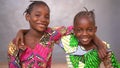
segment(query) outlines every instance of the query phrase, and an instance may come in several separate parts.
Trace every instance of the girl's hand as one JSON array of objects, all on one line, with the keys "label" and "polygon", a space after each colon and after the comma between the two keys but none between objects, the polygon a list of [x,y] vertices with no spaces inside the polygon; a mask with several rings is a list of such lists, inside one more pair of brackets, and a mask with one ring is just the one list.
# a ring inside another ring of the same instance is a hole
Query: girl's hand
[{"label": "girl's hand", "polygon": [[97,47],[98,51],[99,58],[102,60],[107,56],[107,51],[106,44],[104,44],[96,35],[93,40],[93,41]]},{"label": "girl's hand", "polygon": [[17,46],[22,45],[24,45],[23,38],[24,34],[22,30],[19,30],[17,33],[16,37],[15,38],[15,43]]},{"label": "girl's hand", "polygon": [[[101,44],[99,48],[98,46],[98,54],[100,59],[103,60],[107,55],[107,49],[102,45]],[[104,43],[103,42],[103,44],[104,44]]]},{"label": "girl's hand", "polygon": [[15,45],[20,49],[24,50],[25,49],[24,42],[24,34],[28,32],[30,30],[19,30],[15,38]]}]

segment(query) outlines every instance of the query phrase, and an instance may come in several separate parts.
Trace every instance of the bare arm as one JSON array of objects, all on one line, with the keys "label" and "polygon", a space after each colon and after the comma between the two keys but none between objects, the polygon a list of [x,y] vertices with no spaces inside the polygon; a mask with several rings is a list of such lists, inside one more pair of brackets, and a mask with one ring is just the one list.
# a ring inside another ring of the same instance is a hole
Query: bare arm
[{"label": "bare arm", "polygon": [[24,34],[26,34],[29,30],[30,29],[25,29],[23,30],[24,29],[18,31],[16,36],[15,39],[16,40],[15,43],[17,46],[20,45],[24,45]]},{"label": "bare arm", "polygon": [[102,60],[106,57],[107,53],[107,48],[105,46],[107,45],[102,42],[104,41],[101,41],[96,35],[93,41],[96,45],[98,49],[98,54],[100,59]]}]

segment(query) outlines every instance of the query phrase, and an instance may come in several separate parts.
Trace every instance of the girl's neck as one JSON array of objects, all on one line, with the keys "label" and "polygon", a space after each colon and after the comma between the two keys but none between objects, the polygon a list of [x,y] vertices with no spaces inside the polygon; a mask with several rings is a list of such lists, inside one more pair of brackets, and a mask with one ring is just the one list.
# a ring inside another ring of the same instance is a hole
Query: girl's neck
[{"label": "girl's neck", "polygon": [[33,49],[34,47],[35,49],[36,44],[38,44],[40,39],[44,34],[44,32],[39,32],[33,29],[30,29],[26,34],[24,38],[25,39],[24,42],[25,40],[25,45],[26,45]]},{"label": "girl's neck", "polygon": [[96,47],[93,43],[89,43],[91,44],[83,45],[82,44],[80,45],[84,47],[86,51],[93,49],[97,48]]},{"label": "girl's neck", "polygon": [[44,32],[40,32],[36,30],[32,29],[30,29],[26,35],[28,35],[32,37],[40,39],[44,34]]}]

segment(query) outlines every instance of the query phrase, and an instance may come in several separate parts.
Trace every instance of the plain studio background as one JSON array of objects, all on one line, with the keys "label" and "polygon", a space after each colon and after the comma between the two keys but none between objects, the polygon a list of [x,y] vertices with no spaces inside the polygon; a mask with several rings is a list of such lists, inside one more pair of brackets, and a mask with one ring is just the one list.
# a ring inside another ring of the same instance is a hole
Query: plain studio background
[{"label": "plain studio background", "polygon": [[[72,25],[74,16],[80,11],[85,9],[83,9],[84,6],[88,8],[88,10],[96,9],[95,10],[96,17],[96,21],[98,28],[97,35],[103,40],[107,41],[111,46],[112,50],[115,52],[115,56],[116,54],[118,60],[120,61],[120,35],[120,14],[120,0],[44,0],[49,6],[51,10],[51,22],[49,26],[51,27],[56,26],[63,26],[61,25],[67,26]],[[29,0],[0,0],[0,63],[7,62],[7,49],[8,44],[16,35],[16,34],[20,28],[21,29],[29,28],[29,24],[28,23],[25,19],[23,13],[29,4],[30,3]],[[65,54],[64,54],[62,49],[58,46],[56,44],[54,49],[53,56],[53,63],[64,63],[66,62],[65,58]],[[1,63],[0,66],[2,65]]]}]

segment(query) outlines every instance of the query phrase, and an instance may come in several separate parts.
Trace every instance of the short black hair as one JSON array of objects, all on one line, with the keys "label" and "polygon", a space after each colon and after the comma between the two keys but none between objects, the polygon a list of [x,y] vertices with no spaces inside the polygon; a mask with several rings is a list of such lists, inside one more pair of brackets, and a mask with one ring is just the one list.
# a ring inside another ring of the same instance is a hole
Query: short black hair
[{"label": "short black hair", "polygon": [[74,18],[74,19],[73,23],[74,21],[73,25],[76,25],[78,20],[79,19],[83,17],[86,17],[91,19],[94,25],[95,25],[95,17],[94,10],[88,11],[86,7],[84,11],[81,11],[76,14]]},{"label": "short black hair", "polygon": [[41,1],[30,1],[32,2],[25,11],[24,13],[29,14],[30,14],[32,10],[35,5],[40,5],[47,6],[49,10],[50,13],[50,11],[49,7],[45,2]]}]

